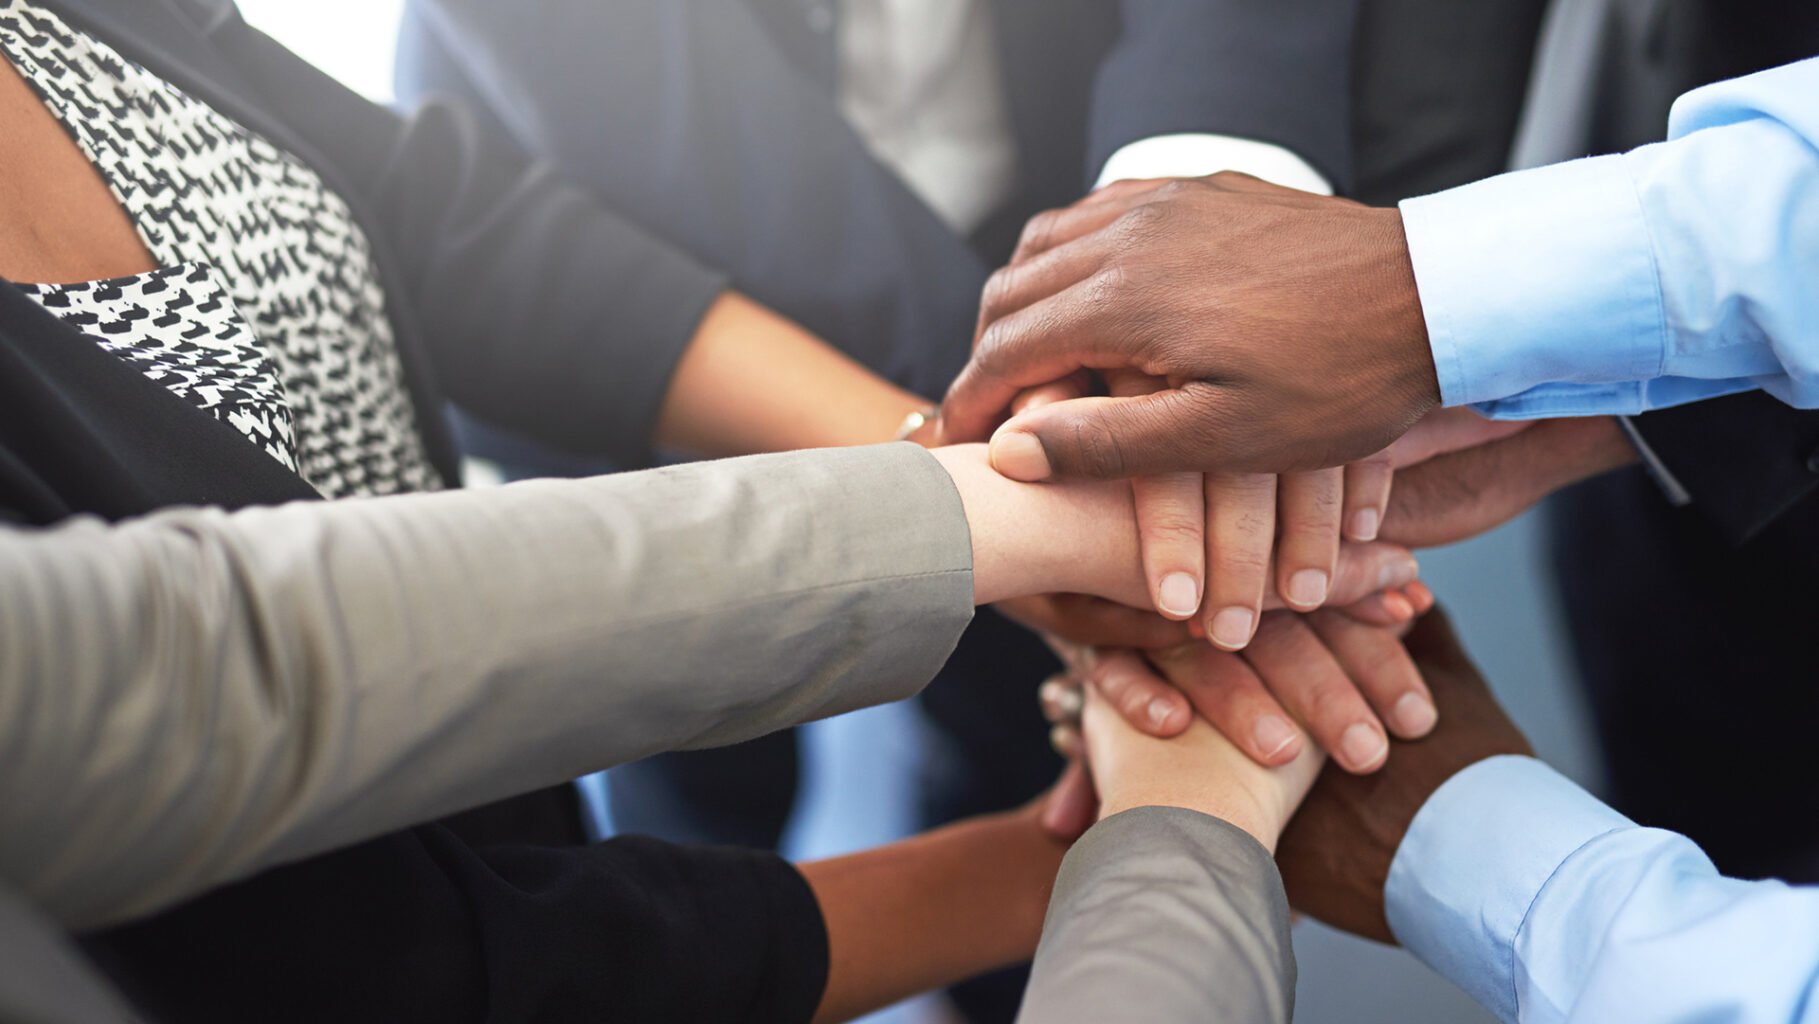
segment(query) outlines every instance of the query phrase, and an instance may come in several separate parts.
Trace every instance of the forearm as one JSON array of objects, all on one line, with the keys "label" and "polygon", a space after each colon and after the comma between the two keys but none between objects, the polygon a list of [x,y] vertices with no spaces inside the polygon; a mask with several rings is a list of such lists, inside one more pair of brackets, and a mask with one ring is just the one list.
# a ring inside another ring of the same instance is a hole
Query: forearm
[{"label": "forearm", "polygon": [[1032,811],[1018,812],[970,821],[872,851],[806,865],[802,869],[820,902],[829,935],[830,973],[817,1023],[847,1020],[906,998],[991,970],[1028,960],[1035,951],[1051,886],[1067,847],[1044,833]]},{"label": "forearm", "polygon": [[930,403],[894,385],[783,317],[737,293],[727,292],[711,307],[680,361],[661,409],[656,435],[659,447],[705,456],[724,456],[890,442],[907,414]]},{"label": "forearm", "polygon": [[806,453],[611,477],[372,501],[303,504],[231,515],[188,510],[116,527],[90,522],[43,534],[0,534],[0,876],[70,925],[93,925],[150,909],[253,870],[665,749],[730,743],[799,722],[914,694],[937,670],[970,616],[970,555],[960,501],[933,459],[905,445],[859,451]]},{"label": "forearm", "polygon": [[928,454],[906,444],[857,450],[804,452],[600,478],[355,502],[308,503],[234,514],[188,510],[114,527],[90,521],[46,533],[0,533],[0,881],[9,880],[67,923],[90,926],[139,913],[273,864],[664,750],[729,744],[812,719],[914,695],[937,671],[968,621],[974,601],[1069,590],[1142,598],[1126,488],[1017,485],[990,471],[982,445]]}]

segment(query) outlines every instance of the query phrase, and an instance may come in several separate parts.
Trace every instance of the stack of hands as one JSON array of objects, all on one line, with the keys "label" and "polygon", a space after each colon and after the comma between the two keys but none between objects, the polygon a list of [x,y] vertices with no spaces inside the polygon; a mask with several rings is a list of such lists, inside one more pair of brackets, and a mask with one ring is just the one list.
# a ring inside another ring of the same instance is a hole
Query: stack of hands
[{"label": "stack of hands", "polygon": [[[1508,521],[1553,491],[1637,460],[1620,424],[1609,418],[1493,423],[1466,409],[1440,409],[1426,335],[1396,211],[1363,208],[1227,174],[1191,181],[1121,183],[1031,222],[1013,260],[986,289],[972,363],[950,392],[936,430],[945,443],[991,439],[990,465],[1012,480],[1128,479],[1149,609],[1073,593],[1005,602],[1001,610],[1048,638],[1067,668],[1041,695],[1071,769],[1040,810],[1049,831],[1070,837],[1100,818],[1146,804],[1185,807],[1226,819],[1276,851],[1303,911],[1385,940],[1380,895],[1394,848],[1426,796],[1464,765],[1529,748],[1494,703],[1434,605],[1410,549],[1463,540]],[[1340,295],[1298,268],[1337,261],[1368,265],[1378,288]],[[1157,260],[1181,260],[1184,252],[1226,272],[1192,274],[1204,287],[1183,289]],[[1297,309],[1269,300],[1288,292],[1304,297]],[[1323,259],[1283,261],[1318,245]]]}]

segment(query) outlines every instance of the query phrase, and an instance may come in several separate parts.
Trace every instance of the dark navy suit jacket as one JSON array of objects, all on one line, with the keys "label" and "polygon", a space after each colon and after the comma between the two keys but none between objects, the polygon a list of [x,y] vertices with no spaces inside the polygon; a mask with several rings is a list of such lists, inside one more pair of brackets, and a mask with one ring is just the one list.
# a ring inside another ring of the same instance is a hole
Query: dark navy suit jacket
[{"label": "dark navy suit jacket", "polygon": [[1021,156],[1022,179],[1015,198],[977,239],[958,238],[886,168],[874,160],[838,110],[833,2],[797,0],[537,0],[411,0],[406,16],[398,82],[406,104],[441,92],[494,112],[518,141],[649,229],[731,276],[737,286],[904,385],[938,397],[968,354],[980,287],[1029,214],[1079,198],[1105,159],[1126,143],[1157,134],[1191,131],[1229,134],[1284,144],[1341,184],[1349,178],[1350,58],[1356,0],[993,0],[1004,82]]}]

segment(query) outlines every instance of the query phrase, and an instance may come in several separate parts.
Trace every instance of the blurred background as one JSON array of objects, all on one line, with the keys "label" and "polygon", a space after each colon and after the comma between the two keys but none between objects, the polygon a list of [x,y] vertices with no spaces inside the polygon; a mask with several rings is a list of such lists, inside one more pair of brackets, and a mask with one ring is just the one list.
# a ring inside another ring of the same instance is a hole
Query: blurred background
[{"label": "blurred background", "polygon": [[[1473,542],[1423,555],[1424,576],[1451,610],[1468,644],[1517,721],[1531,736],[1541,755],[1570,776],[1598,790],[1595,760],[1549,581],[1538,512]],[[822,857],[886,842],[908,831],[919,723],[914,707],[896,705],[809,728],[805,791],[787,849],[796,858]],[[1471,1024],[1495,1019],[1405,954],[1303,923],[1296,938],[1301,980],[1297,1019],[1304,1024]],[[392,62],[402,0],[239,0],[246,17],[359,92],[388,103],[393,98]],[[879,1016],[890,1024],[923,1024],[938,1019],[939,1007],[920,1004]],[[590,797],[603,800],[601,787],[592,786]]]}]

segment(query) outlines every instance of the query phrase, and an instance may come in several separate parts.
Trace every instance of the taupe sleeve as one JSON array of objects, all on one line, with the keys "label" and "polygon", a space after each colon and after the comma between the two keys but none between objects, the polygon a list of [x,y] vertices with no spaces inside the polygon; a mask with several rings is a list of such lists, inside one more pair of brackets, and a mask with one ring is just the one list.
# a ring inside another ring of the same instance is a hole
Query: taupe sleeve
[{"label": "taupe sleeve", "polygon": [[1291,1020],[1295,977],[1286,894],[1271,856],[1254,838],[1224,821],[1189,810],[1151,807],[1117,814],[1093,827],[1066,856],[1053,894],[1019,1024],[1102,1024],[1126,1021],[1136,1024],[1267,1024]]},{"label": "taupe sleeve", "polygon": [[183,510],[116,527],[85,521],[44,533],[0,532],[0,877],[70,927],[91,927],[149,910],[256,869],[660,751],[723,744],[917,692],[943,663],[972,614],[971,544],[960,499],[944,469],[912,445],[739,459],[593,480],[534,482],[486,491],[298,505],[234,514]]}]

